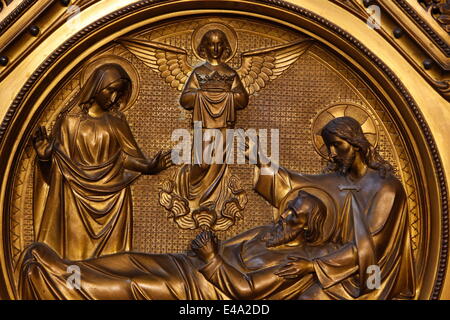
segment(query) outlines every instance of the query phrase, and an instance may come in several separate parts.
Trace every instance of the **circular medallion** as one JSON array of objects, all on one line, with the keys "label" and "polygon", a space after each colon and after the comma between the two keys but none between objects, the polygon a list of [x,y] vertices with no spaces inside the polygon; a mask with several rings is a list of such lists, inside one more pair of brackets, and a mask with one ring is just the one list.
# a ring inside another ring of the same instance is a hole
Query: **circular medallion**
[{"label": "circular medallion", "polygon": [[344,117],[344,116],[353,118],[359,122],[366,138],[374,148],[377,146],[379,138],[379,130],[377,126],[375,116],[369,113],[369,111],[358,105],[350,103],[339,103],[331,106],[320,112],[315,118],[312,123],[312,139],[314,147],[321,157],[328,159],[328,151],[321,134],[322,129],[332,120],[339,117]]}]

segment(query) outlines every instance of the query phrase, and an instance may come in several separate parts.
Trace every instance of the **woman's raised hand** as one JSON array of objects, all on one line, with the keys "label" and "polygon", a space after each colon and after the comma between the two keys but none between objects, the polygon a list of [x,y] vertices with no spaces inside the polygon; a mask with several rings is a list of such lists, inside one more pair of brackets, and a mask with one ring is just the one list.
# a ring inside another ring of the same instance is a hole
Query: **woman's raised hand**
[{"label": "woman's raised hand", "polygon": [[35,149],[39,159],[43,161],[46,161],[50,159],[52,151],[52,144],[47,134],[46,128],[43,126],[39,126],[36,130],[32,137],[32,139],[33,145]]}]

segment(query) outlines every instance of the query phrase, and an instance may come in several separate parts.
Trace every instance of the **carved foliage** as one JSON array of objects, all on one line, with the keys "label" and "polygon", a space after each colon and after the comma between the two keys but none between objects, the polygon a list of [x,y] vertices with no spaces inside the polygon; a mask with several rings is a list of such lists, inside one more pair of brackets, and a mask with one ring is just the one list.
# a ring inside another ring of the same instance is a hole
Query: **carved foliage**
[{"label": "carved foliage", "polygon": [[445,31],[450,33],[450,0],[419,0],[419,2],[437,21],[444,29]]}]

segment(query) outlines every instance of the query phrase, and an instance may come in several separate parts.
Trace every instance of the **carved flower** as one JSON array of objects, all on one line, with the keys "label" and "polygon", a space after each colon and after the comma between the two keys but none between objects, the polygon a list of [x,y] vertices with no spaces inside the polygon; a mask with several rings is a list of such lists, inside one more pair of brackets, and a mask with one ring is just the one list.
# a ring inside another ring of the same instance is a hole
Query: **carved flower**
[{"label": "carved flower", "polygon": [[195,222],[197,227],[213,229],[213,227],[215,224],[217,219],[217,215],[214,206],[203,206],[193,211],[192,216]]},{"label": "carved flower", "polygon": [[240,181],[238,177],[234,175],[231,175],[229,179],[228,185],[232,193],[235,194],[239,193],[244,192],[244,191],[241,186]]},{"label": "carved flower", "polygon": [[161,191],[159,194],[159,202],[165,209],[170,210],[171,210],[173,204],[172,201],[172,195],[164,191]]},{"label": "carved flower", "polygon": [[172,193],[174,188],[174,182],[169,179],[167,179],[163,181],[161,185],[161,190],[162,190],[168,193]]},{"label": "carved flower", "polygon": [[173,216],[178,218],[179,217],[187,215],[190,211],[189,205],[187,201],[186,200],[176,196],[173,200],[173,205],[171,211],[173,214]]},{"label": "carved flower", "polygon": [[240,211],[243,209],[240,205],[237,198],[233,198],[226,201],[221,212],[222,216],[226,217],[232,220],[233,221],[236,219],[242,219],[243,217]]}]

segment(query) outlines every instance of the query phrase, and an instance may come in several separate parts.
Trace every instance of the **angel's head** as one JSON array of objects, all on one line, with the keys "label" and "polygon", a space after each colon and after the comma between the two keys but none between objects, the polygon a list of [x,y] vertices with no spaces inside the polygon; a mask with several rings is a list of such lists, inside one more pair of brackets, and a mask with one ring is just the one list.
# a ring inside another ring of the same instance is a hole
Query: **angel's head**
[{"label": "angel's head", "polygon": [[216,60],[220,62],[225,60],[230,57],[232,53],[232,49],[226,36],[224,32],[218,29],[214,29],[205,33],[202,38],[198,47],[197,48],[197,52],[199,56],[209,61]]}]

